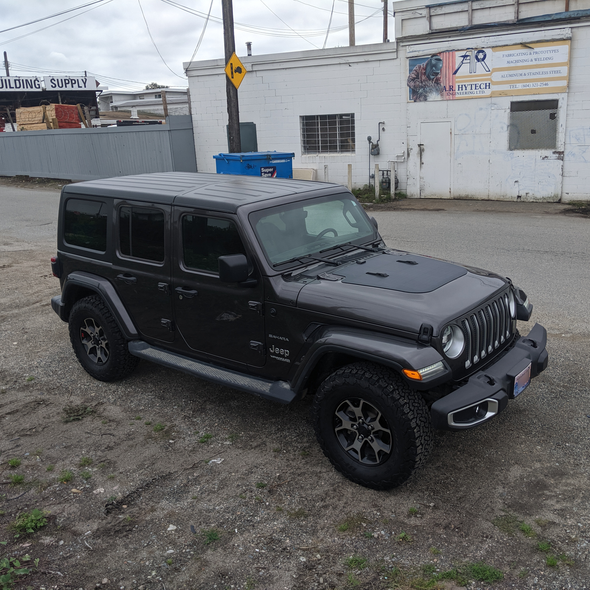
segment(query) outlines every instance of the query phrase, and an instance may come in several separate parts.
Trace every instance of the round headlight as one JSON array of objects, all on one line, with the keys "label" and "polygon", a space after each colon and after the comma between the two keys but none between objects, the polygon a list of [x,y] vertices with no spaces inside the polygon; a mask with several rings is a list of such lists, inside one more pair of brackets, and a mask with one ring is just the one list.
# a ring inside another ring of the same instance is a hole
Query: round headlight
[{"label": "round headlight", "polygon": [[465,341],[463,332],[459,326],[453,325],[448,325],[443,330],[441,336],[441,341],[444,353],[449,358],[454,359],[460,356],[463,351]]},{"label": "round headlight", "polygon": [[508,294],[509,311],[512,318],[516,318],[516,303],[514,295],[511,289]]}]

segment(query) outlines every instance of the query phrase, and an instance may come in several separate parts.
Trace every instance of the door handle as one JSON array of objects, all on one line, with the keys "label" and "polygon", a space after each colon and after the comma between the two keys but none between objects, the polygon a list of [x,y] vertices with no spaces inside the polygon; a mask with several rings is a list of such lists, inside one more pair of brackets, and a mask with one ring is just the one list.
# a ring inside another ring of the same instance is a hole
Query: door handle
[{"label": "door handle", "polygon": [[121,281],[128,285],[134,284],[137,282],[137,278],[135,276],[128,274],[118,274],[116,278]]},{"label": "door handle", "polygon": [[191,298],[195,297],[198,293],[198,291],[197,290],[193,290],[182,287],[177,287],[176,289],[175,287],[175,292],[181,297]]}]

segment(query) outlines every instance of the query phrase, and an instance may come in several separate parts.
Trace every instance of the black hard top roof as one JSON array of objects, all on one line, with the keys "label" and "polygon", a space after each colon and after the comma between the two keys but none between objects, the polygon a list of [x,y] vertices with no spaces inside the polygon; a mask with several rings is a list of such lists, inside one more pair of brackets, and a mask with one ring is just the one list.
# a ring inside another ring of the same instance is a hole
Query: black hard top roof
[{"label": "black hard top roof", "polygon": [[108,178],[66,185],[62,192],[72,195],[88,195],[154,202],[162,204],[173,204],[234,213],[240,206],[290,195],[310,196],[317,191],[328,193],[347,190],[340,185],[309,181],[219,174],[173,172],[167,172]]}]

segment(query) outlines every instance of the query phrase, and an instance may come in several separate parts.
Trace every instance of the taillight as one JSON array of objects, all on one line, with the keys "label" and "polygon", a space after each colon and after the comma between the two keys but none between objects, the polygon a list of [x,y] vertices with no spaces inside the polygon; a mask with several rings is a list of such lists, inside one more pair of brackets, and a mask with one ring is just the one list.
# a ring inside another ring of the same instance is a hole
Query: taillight
[{"label": "taillight", "polygon": [[60,278],[61,276],[61,264],[59,258],[56,256],[52,256],[51,259],[51,267],[52,273],[56,278]]}]

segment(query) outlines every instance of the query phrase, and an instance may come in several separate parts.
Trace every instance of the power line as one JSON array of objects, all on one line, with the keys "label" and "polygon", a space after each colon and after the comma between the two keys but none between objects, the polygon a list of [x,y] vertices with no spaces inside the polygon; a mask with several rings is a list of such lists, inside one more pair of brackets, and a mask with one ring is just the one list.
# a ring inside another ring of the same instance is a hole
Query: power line
[{"label": "power line", "polygon": [[65,14],[99,3],[104,2],[104,0],[95,0],[86,4],[82,5],[66,10],[32,21],[11,27],[6,29],[0,30],[0,34],[6,32],[19,28],[27,26]]},{"label": "power line", "polygon": [[[210,7],[200,36],[194,51],[189,62],[189,66],[187,66],[187,70],[190,65],[195,57],[202,42],[208,23],[214,0],[211,0]],[[186,68],[185,73],[186,75]]]},{"label": "power line", "polygon": [[150,38],[156,50],[162,61],[169,71],[178,77],[184,80],[184,77],[179,75],[170,68],[164,59],[155,42],[152,35],[146,18],[141,4],[141,0],[138,0],[138,3]]},{"label": "power line", "polygon": [[318,50],[318,47],[302,35],[298,33],[271,9],[264,1],[265,0],[260,0],[261,3],[277,18],[291,30],[296,33],[304,40],[309,43]]},{"label": "power line", "polygon": [[16,41],[47,29],[82,15],[90,11],[105,5],[113,1],[114,0],[105,0],[98,6],[94,6],[76,15],[67,18],[42,28],[36,30],[31,32],[9,40],[3,41],[2,42],[3,45]]},{"label": "power line", "polygon": [[335,0],[333,0],[332,5],[332,11],[331,11],[327,30],[326,31],[326,35],[322,49],[324,49],[326,45],[328,38],[332,21],[333,14],[335,2]]}]

